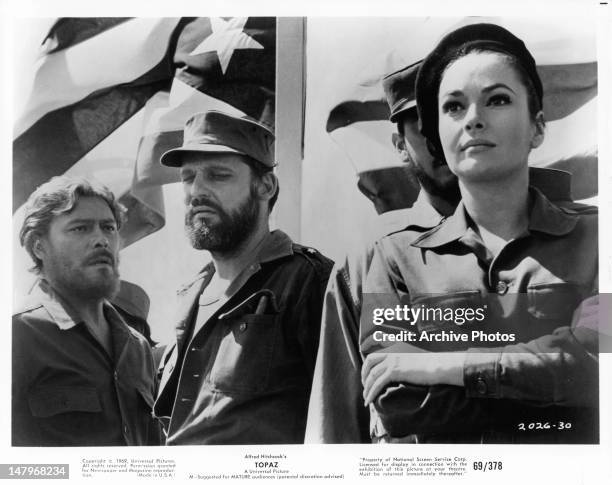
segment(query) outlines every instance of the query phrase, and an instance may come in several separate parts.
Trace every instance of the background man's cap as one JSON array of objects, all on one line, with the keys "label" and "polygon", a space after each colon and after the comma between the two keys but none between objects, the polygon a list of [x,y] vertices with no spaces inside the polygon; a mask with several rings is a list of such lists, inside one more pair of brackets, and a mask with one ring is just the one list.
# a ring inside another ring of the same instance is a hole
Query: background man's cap
[{"label": "background man's cap", "polygon": [[166,151],[160,158],[161,164],[172,167],[180,167],[182,163],[182,154],[186,152],[215,153],[234,153],[246,155],[269,167],[274,167],[274,134],[265,126],[252,118],[245,116],[240,117],[217,111],[210,111],[194,114],[185,124],[183,146]]},{"label": "background man's cap", "polygon": [[416,106],[415,87],[417,73],[422,61],[418,61],[414,63],[390,74],[383,78],[383,87],[388,105],[390,109],[390,115],[389,120],[392,122],[397,122],[398,115],[403,112]]},{"label": "background man's cap", "polygon": [[146,321],[149,312],[150,304],[150,300],[144,289],[133,283],[121,279],[119,292],[117,294],[110,302],[119,307],[133,316],[138,317]]}]

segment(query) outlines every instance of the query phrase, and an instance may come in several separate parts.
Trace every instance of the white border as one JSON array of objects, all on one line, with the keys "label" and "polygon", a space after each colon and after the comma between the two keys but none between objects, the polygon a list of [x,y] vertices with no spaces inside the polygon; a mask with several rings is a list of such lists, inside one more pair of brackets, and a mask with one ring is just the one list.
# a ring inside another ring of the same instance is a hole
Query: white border
[{"label": "white border", "polygon": [[[416,454],[420,456],[465,456],[469,459],[504,461],[504,470],[496,474],[470,474],[462,483],[516,483],[518,479],[527,483],[592,484],[612,483],[612,424],[610,417],[612,406],[612,354],[601,355],[601,444],[597,446],[417,446],[376,447],[369,445],[315,445],[260,447],[200,447],[129,449],[18,449],[10,447],[9,400],[8,386],[10,364],[8,312],[11,306],[10,282],[5,275],[2,281],[2,307],[6,312],[0,340],[4,346],[1,352],[4,390],[0,404],[0,461],[4,463],[70,463],[73,477],[78,477],[78,464],[82,458],[103,457],[158,457],[175,458],[180,470],[176,482],[190,481],[181,478],[185,471],[238,470],[246,465],[244,453],[281,453],[287,456],[285,464],[294,471],[344,471],[346,480],[356,475],[358,456],[387,456]],[[436,1],[420,2],[347,0],[298,2],[278,1],[176,1],[164,2],[145,0],[91,2],[63,1],[14,1],[0,0],[2,74],[0,81],[3,102],[2,119],[1,155],[6,171],[0,179],[7,224],[10,228],[10,152],[11,130],[10,109],[12,41],[19,36],[13,31],[11,20],[16,17],[93,16],[172,16],[190,14],[230,15],[321,16],[417,16],[442,12],[446,15],[539,15],[567,17],[568,21],[576,21],[584,15],[593,14],[598,16],[600,111],[599,125],[601,261],[600,284],[602,291],[612,291],[611,229],[612,181],[610,136],[612,129],[610,114],[612,107],[610,100],[612,45],[612,5],[600,6],[599,2],[518,0],[495,3],[478,1]],[[10,251],[3,245],[2,262],[4,268],[11,268]],[[385,483],[405,483],[407,479],[397,480],[388,479]],[[412,483],[429,483],[433,480],[412,479]],[[374,478],[350,481],[378,483]],[[111,474],[103,480],[114,479]]]}]

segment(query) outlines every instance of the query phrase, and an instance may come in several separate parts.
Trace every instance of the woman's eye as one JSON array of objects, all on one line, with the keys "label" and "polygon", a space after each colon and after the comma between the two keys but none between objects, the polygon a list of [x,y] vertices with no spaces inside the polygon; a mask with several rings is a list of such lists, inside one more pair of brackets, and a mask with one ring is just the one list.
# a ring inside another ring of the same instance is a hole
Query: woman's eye
[{"label": "woman's eye", "polygon": [[488,104],[494,106],[501,106],[505,105],[510,104],[511,101],[509,96],[504,94],[496,94],[498,95],[493,95],[489,100]]},{"label": "woman's eye", "polygon": [[113,224],[106,224],[108,225],[104,225],[103,228],[106,231],[112,233],[116,232],[117,229],[115,225]]},{"label": "woman's eye", "polygon": [[442,104],[442,112],[445,113],[452,113],[450,114],[456,113],[462,109],[463,107],[461,103],[457,101],[448,101]]},{"label": "woman's eye", "polygon": [[71,231],[76,232],[83,232],[87,230],[87,227],[83,225],[79,226],[76,226],[72,228],[71,227]]}]

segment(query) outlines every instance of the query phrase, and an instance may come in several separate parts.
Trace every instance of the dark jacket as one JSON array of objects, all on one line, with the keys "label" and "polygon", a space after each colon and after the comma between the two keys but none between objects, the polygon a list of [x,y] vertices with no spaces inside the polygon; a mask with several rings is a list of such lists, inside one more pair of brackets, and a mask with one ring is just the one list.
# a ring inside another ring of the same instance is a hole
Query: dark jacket
[{"label": "dark jacket", "polygon": [[[321,309],[324,291],[333,263],[313,249],[294,244],[283,232],[275,231],[268,236],[254,263],[248,267],[228,289],[229,294],[216,301],[202,301],[200,296],[214,274],[214,265],[208,264],[195,280],[179,291],[179,311],[176,343],[170,347],[164,357],[159,396],[155,404],[155,412],[165,423],[168,444],[278,444],[303,442],[308,402],[319,337]],[[193,334],[199,305],[214,307],[214,314]]]},{"label": "dark jacket", "polygon": [[50,293],[37,290],[13,316],[12,409],[12,442],[14,446],[107,446],[159,444],[159,428],[151,413],[155,391],[154,366],[149,344],[139,333],[129,328],[110,304],[105,304],[104,311],[111,330],[114,356],[110,357],[88,330],[84,323],[74,319]]}]

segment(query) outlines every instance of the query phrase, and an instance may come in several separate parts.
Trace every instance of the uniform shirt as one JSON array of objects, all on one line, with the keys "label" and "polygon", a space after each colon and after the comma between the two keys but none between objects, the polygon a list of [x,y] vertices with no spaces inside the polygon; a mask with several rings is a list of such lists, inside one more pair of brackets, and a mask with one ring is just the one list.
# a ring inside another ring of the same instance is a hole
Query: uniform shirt
[{"label": "uniform shirt", "polygon": [[[383,411],[384,423],[374,407],[364,408],[360,372],[364,355],[378,348],[365,348],[364,344],[371,345],[372,325],[367,329],[359,323],[363,308],[364,287],[368,278],[371,291],[388,291],[395,296],[395,286],[389,287],[386,264],[373,269],[377,275],[370,276],[374,248],[370,247],[357,256],[350,257],[342,264],[335,267],[326,292],[319,351],[308,416],[307,441],[317,443],[348,443],[391,440],[413,442],[419,438],[406,429],[405,423],[423,423],[422,429],[437,432],[452,431],[458,423],[463,425],[461,431],[482,425],[484,416],[491,412],[491,399],[469,399],[473,397],[533,399],[541,403],[549,401],[592,405],[596,398],[592,377],[584,386],[577,386],[576,377],[585,372],[596,379],[596,361],[590,352],[596,347],[592,332],[564,327],[524,345],[519,353],[516,348],[488,344],[499,348],[485,352],[471,348],[466,359],[464,371],[466,387],[440,386],[418,388],[420,394],[415,408],[402,407],[401,392],[410,393],[414,386],[400,385],[401,390],[388,396],[400,397],[396,402],[386,399]],[[401,259],[401,253],[412,250],[411,242],[439,224],[442,217],[420,196],[406,220],[411,222],[406,228],[385,238],[399,257],[402,269],[420,262]],[[560,213],[538,196],[538,209],[532,212],[532,229],[545,222],[551,215]],[[449,262],[437,275],[442,283],[460,274],[459,267]],[[517,386],[515,381],[521,381],[521,372],[528,368],[539,370],[539,378]],[[443,441],[479,440],[481,435],[447,434],[439,439]],[[569,202],[563,204],[577,211],[584,207]],[[593,281],[593,262],[586,272]],[[543,369],[550,364],[554,370],[549,376]],[[514,402],[509,400],[504,410],[512,409]],[[422,282],[415,280],[413,285],[420,286]],[[385,427],[390,427],[391,437]],[[596,236],[591,240],[596,244]]]},{"label": "uniform shirt", "polygon": [[[196,279],[179,291],[179,311],[176,342],[164,356],[160,391],[154,411],[165,423],[168,444],[278,444],[303,442],[307,409],[318,342],[322,301],[332,262],[315,250],[294,244],[282,231],[273,231],[264,241],[252,264],[230,286],[225,295],[214,301],[200,301],[200,296],[214,275],[214,265],[208,264]],[[199,306],[210,316],[194,331]]]},{"label": "uniform shirt", "polygon": [[[364,407],[360,374],[362,362],[359,347],[359,322],[363,300],[363,284],[369,270],[374,250],[374,241],[361,250],[352,252],[342,262],[335,264],[326,290],[321,325],[321,334],[314,379],[309,406],[306,443],[347,443],[370,442],[370,436],[386,434],[375,413],[370,416],[369,410]],[[421,191],[412,208],[394,211],[385,218],[380,228],[384,232],[374,236],[373,241],[389,233],[404,229],[420,232],[424,232],[438,225],[444,219],[428,202],[425,192]]]},{"label": "uniform shirt", "polygon": [[[536,189],[532,189],[528,230],[521,236],[508,242],[494,258],[488,251],[461,203],[452,217],[425,234],[405,231],[387,236],[377,243],[364,289],[365,294],[381,294],[391,298],[390,305],[398,302],[442,308],[474,308],[486,306],[485,322],[457,325],[451,321],[444,328],[437,322],[416,321],[417,332],[452,331],[457,333],[481,330],[488,334],[515,333],[516,345],[501,348],[504,344],[476,343],[413,344],[430,351],[468,350],[464,373],[465,389],[448,386],[424,387],[392,384],[377,400],[376,408],[386,431],[392,436],[417,434],[420,441],[565,442],[597,442],[598,361],[596,333],[575,326],[574,312],[582,301],[597,292],[598,247],[596,210],[565,210],[552,203]],[[372,333],[379,328],[366,318],[361,321],[360,348],[364,355],[377,351],[415,351],[409,343],[391,344],[376,342]],[[522,433],[519,424],[532,422],[571,423],[571,430],[547,429]]]},{"label": "uniform shirt", "polygon": [[111,357],[84,324],[57,300],[46,282],[41,281],[39,287],[28,297],[28,301],[13,317],[12,410],[12,442],[14,446],[110,446],[159,444],[158,426],[151,414],[155,387],[153,362],[149,345],[141,335],[127,326],[113,307],[105,301],[104,314],[110,328],[113,355]]}]

